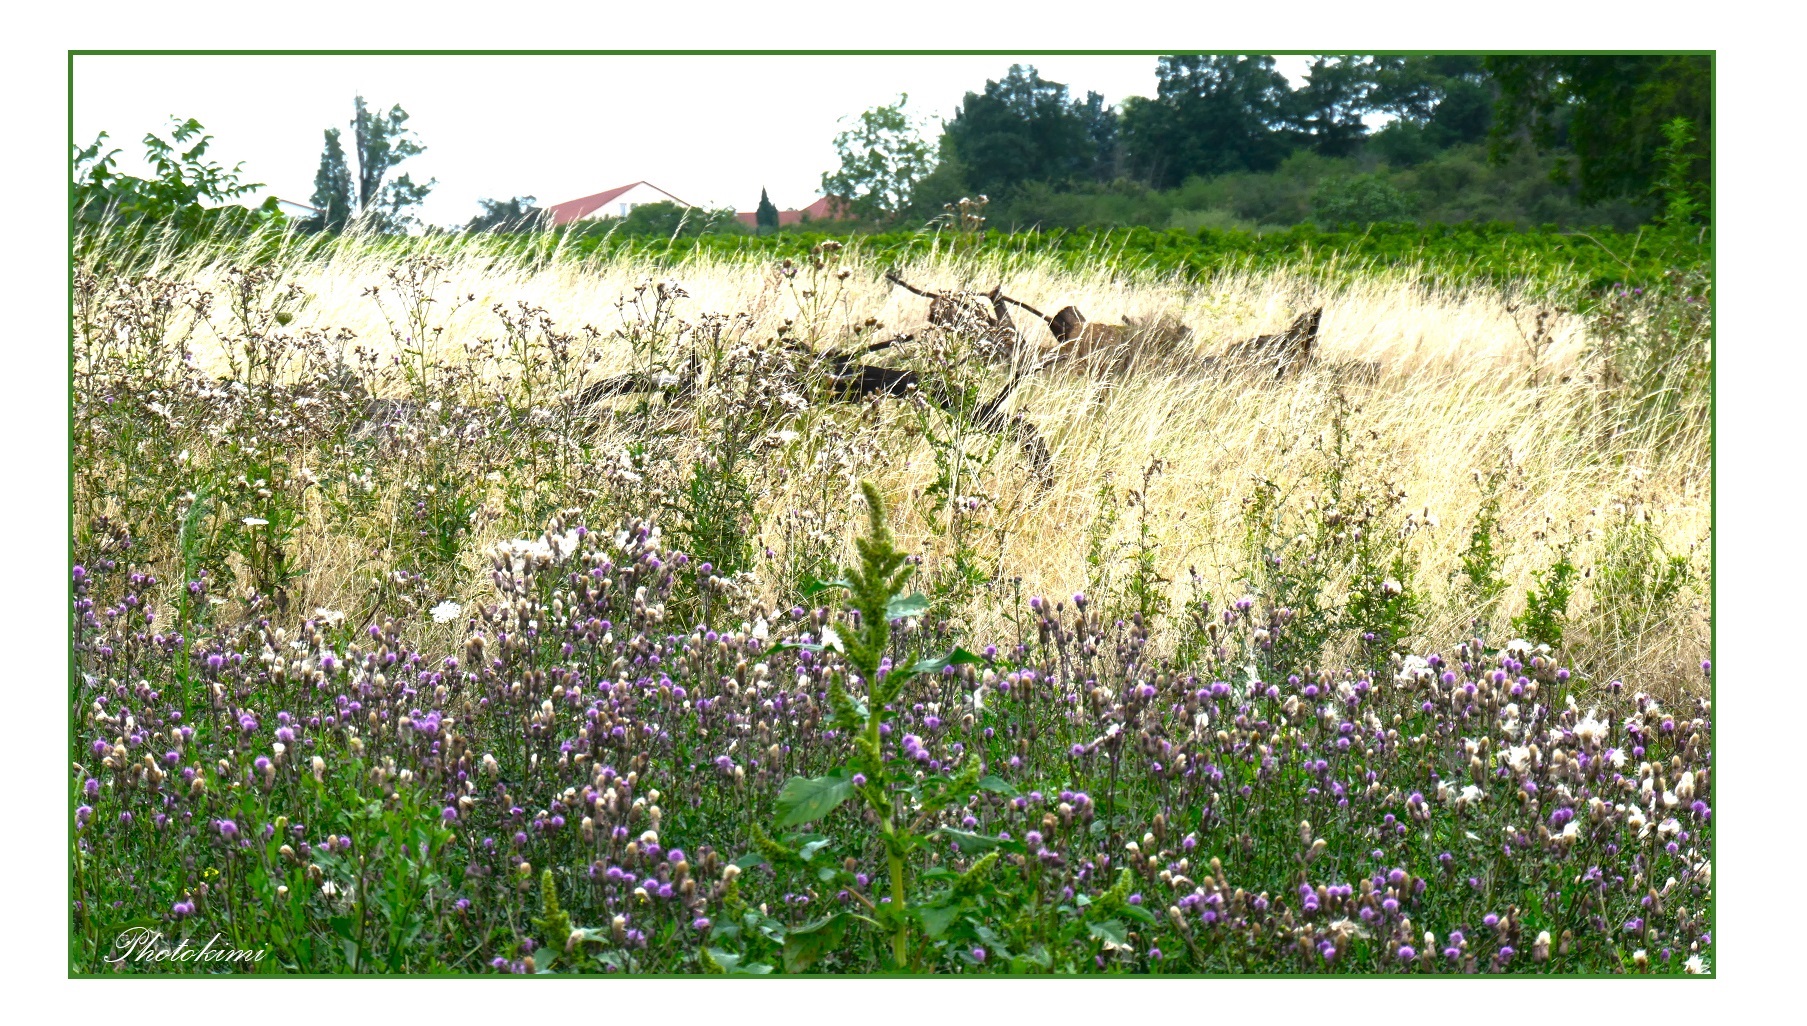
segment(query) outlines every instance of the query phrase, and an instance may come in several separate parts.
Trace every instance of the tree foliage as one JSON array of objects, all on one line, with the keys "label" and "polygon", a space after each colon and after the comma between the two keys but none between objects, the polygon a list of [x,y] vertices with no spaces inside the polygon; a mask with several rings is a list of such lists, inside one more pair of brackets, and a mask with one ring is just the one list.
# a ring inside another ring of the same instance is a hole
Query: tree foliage
[{"label": "tree foliage", "polygon": [[315,177],[315,189],[311,199],[312,205],[321,212],[304,224],[306,228],[317,231],[341,232],[354,215],[356,202],[353,192],[353,183],[338,128],[325,129],[325,142],[320,164]]},{"label": "tree foliage", "polygon": [[105,149],[108,134],[102,131],[88,148],[75,148],[72,161],[72,217],[78,224],[119,226],[154,225],[189,233],[217,226],[222,219],[245,226],[281,220],[273,196],[253,211],[237,205],[221,205],[262,188],[262,183],[241,181],[242,162],[229,169],[206,157],[213,140],[198,120],[172,120],[168,139],[151,132],[144,137],[145,159],[151,170],[150,178],[122,174],[117,167],[118,148]]},{"label": "tree foliage", "polygon": [[467,223],[465,228],[466,232],[520,232],[533,230],[543,226],[547,217],[547,212],[535,206],[536,198],[531,196],[518,196],[508,200],[480,199],[478,202],[482,212]]},{"label": "tree foliage", "polygon": [[766,190],[762,188],[760,200],[755,212],[755,220],[757,228],[764,230],[776,229],[779,224],[779,211],[769,198]]},{"label": "tree foliage", "polygon": [[1376,86],[1372,58],[1345,55],[1316,57],[1309,69],[1304,86],[1289,95],[1293,126],[1304,144],[1325,156],[1346,157],[1358,151],[1367,134],[1365,116],[1373,110],[1371,98]]},{"label": "tree foliage", "polygon": [[381,232],[403,232],[419,223],[415,211],[436,183],[436,179],[417,184],[408,173],[391,174],[401,163],[424,152],[425,147],[406,124],[410,115],[398,104],[386,112],[369,108],[361,94],[354,98],[354,115],[350,124],[356,167],[351,166],[339,129],[327,129],[311,203],[321,212],[303,225],[311,229],[338,232],[354,224],[362,230]]},{"label": "tree foliage", "polygon": [[[1704,141],[1712,138],[1712,56],[1706,55],[1487,56],[1483,64],[1498,86],[1499,96],[1491,138],[1497,154],[1527,142],[1541,150],[1567,150],[1574,162],[1558,165],[1558,175],[1573,178],[1584,204],[1619,197],[1645,197],[1663,171],[1659,155],[1667,140],[1663,128],[1676,118],[1687,118]],[[1711,160],[1698,161],[1692,171],[1696,184],[1708,187]]]},{"label": "tree foliage", "polygon": [[883,221],[892,220],[906,208],[917,183],[934,167],[934,159],[917,126],[904,111],[908,96],[904,93],[895,104],[871,108],[860,115],[855,123],[836,135],[834,144],[840,163],[839,169],[823,174],[820,184],[825,195],[845,197],[854,216],[864,220]]},{"label": "tree foliage", "polygon": [[355,112],[352,124],[358,159],[357,185],[360,216],[378,230],[402,230],[417,221],[411,210],[422,202],[436,182],[415,183],[407,172],[390,178],[390,173],[402,162],[426,150],[406,123],[410,117],[398,103],[386,112],[368,109],[361,94],[354,101]]},{"label": "tree foliage", "polygon": [[1277,166],[1289,151],[1283,131],[1288,121],[1290,88],[1270,55],[1174,55],[1160,57],[1157,66],[1157,94],[1154,99],[1132,98],[1124,104],[1121,140],[1130,169],[1156,188],[1172,187],[1192,176],[1206,176],[1237,171],[1268,171]]},{"label": "tree foliage", "polygon": [[612,235],[674,239],[716,234],[741,234],[747,231],[731,208],[709,209],[701,207],[686,207],[670,200],[635,205],[625,217],[599,218],[586,222],[576,230],[580,235]]},{"label": "tree foliage", "polygon": [[1013,65],[1001,80],[987,81],[982,93],[967,92],[953,119],[946,124],[940,145],[943,159],[956,162],[963,172],[965,191],[1002,195],[1027,182],[1061,183],[1097,177],[1100,156],[1115,141],[1116,117],[1098,93],[1088,93],[1084,100],[1073,100],[1066,85],[1042,79],[1034,67]]}]

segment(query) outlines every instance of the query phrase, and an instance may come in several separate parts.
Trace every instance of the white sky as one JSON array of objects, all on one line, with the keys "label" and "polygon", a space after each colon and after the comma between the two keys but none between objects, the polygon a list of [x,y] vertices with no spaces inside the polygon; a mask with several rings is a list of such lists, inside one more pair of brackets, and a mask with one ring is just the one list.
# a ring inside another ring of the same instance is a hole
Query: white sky
[{"label": "white sky", "polygon": [[[544,206],[644,179],[691,203],[752,210],[763,186],[780,208],[800,207],[816,199],[820,175],[836,166],[832,143],[841,119],[909,93],[908,109],[920,118],[950,117],[965,93],[1003,76],[1012,62],[1029,64],[1079,95],[1096,89],[1112,104],[1155,91],[1155,56],[472,56],[85,56],[74,58],[74,133],[79,146],[106,130],[126,172],[142,172],[142,136],[165,128],[169,115],[197,118],[215,139],[212,156],[227,167],[242,160],[244,176],[286,200],[308,201],[326,127],[347,128],[355,93],[374,106],[402,105],[427,151],[400,166],[417,180],[439,179],[421,211],[427,224],[462,224],[478,212],[477,199],[532,195]],[[1298,83],[1308,58],[1279,57],[1280,68]],[[924,134],[932,141],[938,130],[931,121]]]}]

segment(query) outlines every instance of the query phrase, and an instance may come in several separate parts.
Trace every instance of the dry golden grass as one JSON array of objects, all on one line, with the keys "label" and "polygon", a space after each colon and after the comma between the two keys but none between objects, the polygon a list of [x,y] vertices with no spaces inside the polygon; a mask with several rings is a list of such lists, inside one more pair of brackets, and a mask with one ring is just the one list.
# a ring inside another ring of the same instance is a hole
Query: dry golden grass
[{"label": "dry golden grass", "polygon": [[[1507,547],[1505,615],[1518,611],[1532,571],[1550,558],[1539,533],[1580,532],[1582,566],[1593,560],[1602,517],[1618,502],[1635,502],[1648,511],[1670,551],[1695,552],[1703,581],[1710,520],[1710,447],[1705,428],[1647,452],[1623,438],[1604,449],[1588,421],[1594,394],[1584,379],[1585,325],[1573,315],[1553,315],[1551,341],[1534,366],[1526,338],[1538,297],[1486,288],[1428,290],[1412,268],[1315,278],[1293,273],[1229,273],[1205,283],[1063,272],[1047,263],[944,259],[898,268],[908,281],[932,288],[995,286],[1045,311],[1076,304],[1092,321],[1171,313],[1193,330],[1199,356],[1254,334],[1279,330],[1306,308],[1324,307],[1320,365],[1298,379],[1273,385],[1155,366],[1106,380],[1046,370],[1019,389],[1010,406],[1038,426],[1054,453],[1055,483],[1044,490],[1030,479],[1008,446],[959,491],[990,500],[978,519],[992,528],[981,547],[1004,580],[1021,577],[1024,594],[1068,595],[1086,585],[1086,552],[1103,478],[1137,488],[1151,459],[1165,466],[1152,487],[1162,573],[1178,582],[1194,567],[1219,597],[1239,594],[1240,504],[1255,476],[1295,484],[1309,439],[1323,428],[1338,381],[1326,367],[1341,361],[1379,361],[1380,381],[1350,388],[1359,430],[1373,432],[1388,475],[1437,526],[1415,536],[1423,586],[1435,599],[1423,638],[1436,645],[1460,636],[1473,611],[1444,600],[1481,497],[1474,478],[1508,455],[1516,471],[1501,512]],[[895,332],[922,328],[928,303],[882,281],[880,271],[849,253],[845,282],[826,277],[813,299],[800,294],[808,273],[788,287],[766,262],[695,261],[673,268],[555,258],[532,266],[449,246],[437,295],[472,299],[437,312],[448,357],[471,338],[500,334],[492,305],[525,302],[545,309],[562,327],[612,329],[623,322],[618,302],[646,279],[674,280],[687,292],[678,314],[752,313],[752,333],[771,335],[785,318],[797,319],[800,334],[828,334],[871,316]],[[396,257],[351,248],[326,261],[297,263],[289,272],[310,298],[293,327],[350,328],[366,343],[385,344],[391,329],[366,289],[382,285]],[[1604,645],[1581,631],[1574,645],[1601,678],[1635,674],[1639,687],[1692,688],[1708,642],[1704,586],[1686,595],[1690,608],[1633,645]],[[935,477],[928,446],[897,428],[906,418],[893,405],[877,457],[857,467],[899,501],[918,493]],[[316,537],[308,555],[322,599],[363,560],[347,543]],[[766,523],[806,500],[796,493],[807,481],[761,481]],[[898,526],[905,542],[935,550],[920,504],[901,501]],[[163,268],[164,275],[217,289],[225,279],[223,262]],[[598,369],[626,367],[626,345],[604,340]],[[1033,340],[1045,342],[1046,330],[1025,315],[1018,319]],[[844,512],[853,506],[851,481],[840,481]],[[997,612],[974,612],[980,635]],[[1589,599],[1585,584],[1576,601],[1582,624]],[[202,334],[199,358],[219,367]]]}]

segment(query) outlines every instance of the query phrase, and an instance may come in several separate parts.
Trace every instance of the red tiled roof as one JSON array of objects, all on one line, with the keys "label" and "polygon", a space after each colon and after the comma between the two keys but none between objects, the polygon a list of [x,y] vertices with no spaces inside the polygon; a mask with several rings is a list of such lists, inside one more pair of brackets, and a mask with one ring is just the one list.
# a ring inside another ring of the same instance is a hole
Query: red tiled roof
[{"label": "red tiled roof", "polygon": [[605,192],[553,205],[548,210],[553,224],[562,225],[585,217],[604,207],[617,197],[641,185],[645,185],[685,206],[690,206],[664,190],[643,181],[637,181]]},{"label": "red tiled roof", "polygon": [[603,207],[616,197],[643,183],[635,182],[611,190],[585,197],[553,205],[547,209],[554,224],[564,224],[584,217]]},{"label": "red tiled roof", "polygon": [[833,219],[846,214],[846,206],[845,201],[838,197],[830,196],[824,196],[803,209],[800,213],[812,220]]},{"label": "red tiled roof", "polygon": [[[830,220],[846,215],[845,201],[837,197],[824,196],[801,210],[792,209],[779,211],[778,218],[779,225],[787,225],[798,224],[805,220]],[[756,226],[756,212],[737,212],[736,217],[740,222],[749,226]]]}]

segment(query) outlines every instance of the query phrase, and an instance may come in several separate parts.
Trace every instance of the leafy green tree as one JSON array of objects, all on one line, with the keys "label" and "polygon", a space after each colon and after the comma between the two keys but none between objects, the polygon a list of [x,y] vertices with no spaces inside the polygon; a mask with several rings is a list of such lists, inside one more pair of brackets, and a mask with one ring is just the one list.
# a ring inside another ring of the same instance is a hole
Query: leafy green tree
[{"label": "leafy green tree", "polygon": [[[1545,56],[1488,56],[1483,63],[1498,85],[1499,97],[1490,138],[1497,158],[1526,141],[1541,150],[1568,149],[1574,162],[1562,161],[1555,170],[1558,179],[1575,181],[1580,202],[1590,204],[1613,198],[1646,196],[1664,170],[1660,153],[1667,141],[1663,127],[1679,117],[1688,119],[1704,143],[1712,137],[1712,57],[1708,55],[1553,55]],[[1691,169],[1695,185],[1703,191],[1710,188],[1710,152]]]},{"label": "leafy green tree", "polygon": [[317,231],[341,232],[353,215],[355,202],[352,179],[338,129],[327,129],[320,165],[315,178],[315,188],[310,203],[321,212],[303,224],[306,229]]},{"label": "leafy green tree", "polygon": [[1312,197],[1313,219],[1327,226],[1357,225],[1381,222],[1402,222],[1412,219],[1417,205],[1383,176],[1375,174],[1360,174],[1327,180],[1322,183]]},{"label": "leafy green tree", "polygon": [[746,231],[732,208],[708,209],[700,207],[685,207],[669,200],[635,205],[625,218],[601,218],[585,223],[576,230],[585,235],[598,234],[671,238],[689,238],[711,234],[734,234]]},{"label": "leafy green tree", "polygon": [[756,227],[762,231],[775,230],[779,225],[779,212],[776,206],[770,200],[766,190],[762,188],[761,198],[755,212]]},{"label": "leafy green tree", "polygon": [[1172,187],[1188,178],[1238,171],[1269,171],[1286,158],[1289,148],[1283,131],[1288,121],[1291,89],[1270,55],[1171,55],[1158,58],[1156,98],[1132,98],[1124,104],[1121,130],[1125,161],[1132,170],[1158,189]]},{"label": "leafy green tree", "polygon": [[535,197],[525,196],[505,200],[481,199],[477,202],[483,211],[468,222],[465,228],[465,232],[519,232],[530,231],[541,226],[546,216],[546,212],[535,206]]},{"label": "leafy green tree", "polygon": [[908,98],[904,93],[896,104],[872,108],[859,115],[857,122],[836,136],[834,144],[840,163],[838,170],[822,174],[821,185],[824,194],[847,198],[852,215],[865,220],[891,221],[904,211],[916,185],[934,167],[934,158],[914,122],[903,112]]},{"label": "leafy green tree", "polygon": [[1374,64],[1370,58],[1352,55],[1316,57],[1308,71],[1305,85],[1289,94],[1293,123],[1300,136],[1300,141],[1325,156],[1336,157],[1351,156],[1359,150],[1367,134],[1364,117],[1373,111],[1372,96],[1376,88]]},{"label": "leafy green tree", "polygon": [[356,183],[357,208],[356,219],[370,230],[389,232],[403,231],[419,222],[412,210],[424,200],[436,182],[415,183],[407,172],[391,177],[391,172],[404,161],[425,151],[425,147],[406,125],[409,116],[398,103],[386,112],[370,109],[361,95],[354,98],[354,115],[351,124],[357,160]]},{"label": "leafy green tree", "polygon": [[986,82],[983,94],[968,92],[952,120],[944,128],[941,153],[962,165],[969,188],[988,194],[1004,194],[1028,182],[1062,183],[1095,176],[1101,141],[1107,145],[1115,140],[1115,115],[1094,92],[1078,103],[1069,98],[1067,86],[1042,79],[1034,68],[1013,64],[1003,79]]},{"label": "leafy green tree", "polygon": [[1086,135],[1091,145],[1091,158],[1090,177],[1100,182],[1111,182],[1123,177],[1120,148],[1120,116],[1116,108],[1105,104],[1102,94],[1088,90],[1084,100],[1078,103],[1074,108],[1085,127]]},{"label": "leafy green tree", "polygon": [[1370,98],[1374,109],[1394,114],[1397,120],[1387,127],[1409,128],[1417,132],[1433,150],[1484,141],[1492,124],[1497,89],[1480,56],[1466,55],[1419,55],[1415,56],[1385,56],[1373,58],[1375,88]]},{"label": "leafy green tree", "polygon": [[79,223],[91,225],[161,225],[185,232],[198,231],[225,219],[247,226],[281,220],[274,196],[252,211],[239,206],[219,206],[262,188],[262,184],[241,181],[242,162],[228,169],[206,157],[213,139],[196,119],[172,120],[168,140],[150,132],[143,141],[152,176],[147,178],[121,174],[116,166],[119,149],[103,150],[109,135],[102,131],[91,146],[74,150],[72,162],[72,217]]},{"label": "leafy green tree", "polygon": [[1677,117],[1663,126],[1666,142],[1659,150],[1658,159],[1661,173],[1650,191],[1663,206],[1657,217],[1659,225],[1666,229],[1681,229],[1690,227],[1706,219],[1710,208],[1697,183],[1695,168],[1701,158],[1694,151],[1697,140],[1692,123],[1687,118]]}]

